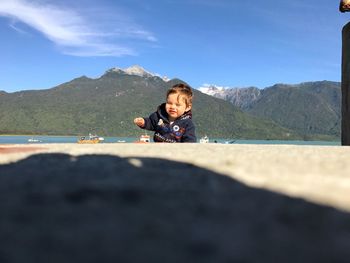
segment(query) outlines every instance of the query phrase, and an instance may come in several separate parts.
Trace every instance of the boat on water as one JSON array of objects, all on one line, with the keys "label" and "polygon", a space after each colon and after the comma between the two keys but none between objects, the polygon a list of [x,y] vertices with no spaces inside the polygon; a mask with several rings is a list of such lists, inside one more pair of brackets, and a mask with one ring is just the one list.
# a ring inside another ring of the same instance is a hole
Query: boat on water
[{"label": "boat on water", "polygon": [[102,137],[96,136],[98,135],[94,135],[90,133],[89,136],[83,136],[78,139],[77,143],[80,144],[96,144],[104,141],[104,138]]},{"label": "boat on water", "polygon": [[39,143],[43,141],[40,140],[32,137],[28,139],[28,143]]},{"label": "boat on water", "polygon": [[139,139],[140,140],[135,141],[135,143],[150,143],[151,139],[150,141],[150,136],[148,135],[141,135]]},{"label": "boat on water", "polygon": [[199,142],[202,143],[209,143],[209,138],[206,134],[204,137],[201,137]]}]

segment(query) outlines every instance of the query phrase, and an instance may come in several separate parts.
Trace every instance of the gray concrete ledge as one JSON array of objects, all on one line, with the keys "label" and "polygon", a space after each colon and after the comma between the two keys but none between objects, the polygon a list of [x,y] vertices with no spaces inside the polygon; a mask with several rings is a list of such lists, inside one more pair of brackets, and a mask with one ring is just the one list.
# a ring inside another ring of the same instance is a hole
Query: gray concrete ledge
[{"label": "gray concrete ledge", "polygon": [[0,244],[0,262],[197,262],[348,262],[350,255],[350,161],[350,147],[320,146],[187,144],[111,144],[89,145],[65,144],[39,144],[36,149],[31,145],[0,145]]},{"label": "gray concrete ledge", "polygon": [[[9,153],[0,155],[0,164],[12,163],[39,153],[65,153],[73,156],[86,155],[108,155],[121,157],[136,163],[137,157],[157,158],[188,163],[231,177],[250,186],[263,188],[296,197],[301,197],[313,202],[333,206],[350,212],[350,164],[349,160],[350,152],[350,147],[330,146],[306,146],[284,145],[233,145],[211,144],[128,144],[118,143],[114,144],[80,145],[76,144],[49,144],[27,145],[2,145],[0,148],[19,148],[20,152]],[[45,162],[37,167],[43,169]]]}]

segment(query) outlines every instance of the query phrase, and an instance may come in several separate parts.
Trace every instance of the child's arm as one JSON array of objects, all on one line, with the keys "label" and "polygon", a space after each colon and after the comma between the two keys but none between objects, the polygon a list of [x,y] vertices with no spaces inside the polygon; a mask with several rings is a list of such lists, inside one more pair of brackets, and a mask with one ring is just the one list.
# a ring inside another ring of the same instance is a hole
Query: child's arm
[{"label": "child's arm", "polygon": [[145,124],[145,122],[144,118],[140,117],[138,117],[134,119],[134,123],[141,128],[144,128]]},{"label": "child's arm", "polygon": [[138,126],[143,129],[154,131],[157,125],[158,119],[157,115],[158,114],[154,113],[147,118],[138,117],[134,119],[134,123]]}]

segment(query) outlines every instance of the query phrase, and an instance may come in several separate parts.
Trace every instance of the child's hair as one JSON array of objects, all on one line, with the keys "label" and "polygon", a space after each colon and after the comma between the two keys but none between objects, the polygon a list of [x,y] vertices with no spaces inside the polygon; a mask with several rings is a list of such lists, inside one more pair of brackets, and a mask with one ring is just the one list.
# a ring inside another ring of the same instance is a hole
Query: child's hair
[{"label": "child's hair", "polygon": [[167,92],[166,97],[167,97],[171,94],[179,94],[178,99],[180,99],[180,95],[182,95],[185,101],[187,107],[191,105],[192,105],[193,93],[191,87],[185,84],[179,83],[180,84],[176,84],[170,88]]}]

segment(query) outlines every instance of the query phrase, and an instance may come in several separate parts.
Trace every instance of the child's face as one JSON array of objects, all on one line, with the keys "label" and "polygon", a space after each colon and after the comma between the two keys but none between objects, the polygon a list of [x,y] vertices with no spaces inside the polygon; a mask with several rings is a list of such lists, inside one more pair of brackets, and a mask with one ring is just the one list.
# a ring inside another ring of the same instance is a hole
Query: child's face
[{"label": "child's face", "polygon": [[189,106],[186,105],[185,100],[183,96],[176,93],[172,93],[174,94],[169,94],[166,101],[166,111],[168,114],[170,122],[171,121],[173,121],[182,115],[187,111],[191,109],[191,108],[190,104]]}]

